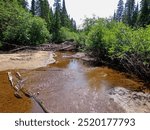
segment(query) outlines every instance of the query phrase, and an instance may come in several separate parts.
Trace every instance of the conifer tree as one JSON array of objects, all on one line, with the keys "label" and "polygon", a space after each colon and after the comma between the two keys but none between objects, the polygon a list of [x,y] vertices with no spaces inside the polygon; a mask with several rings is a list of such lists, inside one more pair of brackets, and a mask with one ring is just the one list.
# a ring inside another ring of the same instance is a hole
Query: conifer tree
[{"label": "conifer tree", "polygon": [[54,0],[54,6],[53,4],[54,8],[54,12],[53,23],[53,30],[52,28],[53,32],[53,41],[58,42],[60,42],[60,35],[61,21],[61,16],[60,18],[61,14],[61,0]]},{"label": "conifer tree", "polygon": [[35,3],[36,4],[35,2],[37,1],[33,0],[31,2],[31,12],[34,16],[36,13]]},{"label": "conifer tree", "polygon": [[36,0],[35,5],[35,13],[37,16],[41,16],[41,9],[42,5],[41,7],[42,3],[42,0]]},{"label": "conifer tree", "polygon": [[77,31],[75,30],[77,29],[76,22],[72,17],[70,21],[71,23],[70,29],[73,31]]},{"label": "conifer tree", "polygon": [[141,8],[139,20],[139,25],[143,27],[144,27],[149,24],[150,24],[150,0],[142,0],[141,3]]},{"label": "conifer tree", "polygon": [[131,26],[132,26],[133,22],[132,19],[133,21],[133,16],[135,8],[135,0],[127,0],[127,2],[126,2],[123,16],[123,22]]},{"label": "conifer tree", "polygon": [[63,0],[62,8],[61,15],[61,25],[65,27],[69,27],[69,23],[70,21],[66,8],[65,0]]},{"label": "conifer tree", "polygon": [[116,13],[115,10],[112,18],[113,21],[114,19],[116,22]]},{"label": "conifer tree", "polygon": [[116,19],[115,17],[116,21],[120,22],[121,21],[122,21],[123,12],[124,8],[124,4],[123,0],[119,0],[118,5],[116,16],[115,15]]},{"label": "conifer tree", "polygon": [[39,16],[45,20],[47,24],[47,27],[50,32],[52,32],[51,27],[52,29],[52,13],[51,15],[52,12],[49,5],[48,0],[35,0],[37,1],[32,0],[31,12],[38,16]]},{"label": "conifer tree", "polygon": [[137,4],[133,14],[132,21],[132,26],[137,26],[138,18],[139,12],[139,8],[138,4]]}]

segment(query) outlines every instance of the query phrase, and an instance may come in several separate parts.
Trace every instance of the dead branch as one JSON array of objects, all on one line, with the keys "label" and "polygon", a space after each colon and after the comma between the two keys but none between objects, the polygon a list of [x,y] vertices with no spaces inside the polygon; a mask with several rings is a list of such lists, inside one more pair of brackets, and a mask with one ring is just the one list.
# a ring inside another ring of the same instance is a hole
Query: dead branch
[{"label": "dead branch", "polygon": [[19,91],[18,87],[15,85],[14,84],[12,74],[11,72],[8,72],[8,78],[12,87],[17,91]]},{"label": "dead branch", "polygon": [[11,72],[8,72],[9,81],[10,81],[12,87],[16,90],[14,94],[17,98],[22,98],[21,94],[18,92],[20,91],[26,96],[30,98],[31,98],[35,99],[33,100],[36,101],[43,110],[45,113],[49,113],[49,111],[43,103],[37,98],[35,94],[33,94],[30,92],[24,89],[23,90],[22,83],[27,79],[23,79],[20,73],[18,72],[16,72],[16,75],[19,80],[16,85],[14,85],[13,80],[13,78]]}]

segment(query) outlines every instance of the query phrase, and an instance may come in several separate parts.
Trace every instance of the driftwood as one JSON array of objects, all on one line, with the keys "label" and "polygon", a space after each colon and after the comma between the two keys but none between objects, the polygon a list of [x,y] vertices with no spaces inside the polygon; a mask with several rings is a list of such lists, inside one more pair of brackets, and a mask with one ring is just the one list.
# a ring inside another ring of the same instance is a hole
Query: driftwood
[{"label": "driftwood", "polygon": [[57,50],[60,51],[67,51],[75,49],[74,45],[70,45],[63,47]]},{"label": "driftwood", "polygon": [[21,50],[30,49],[37,49],[34,47],[27,46],[24,46],[17,48],[9,51],[9,53],[13,53]]},{"label": "driftwood", "polygon": [[21,93],[21,92],[26,96],[30,98],[33,98],[34,101],[36,101],[45,113],[49,113],[49,111],[42,102],[42,101],[39,100],[36,96],[36,94],[32,94],[32,93],[24,89],[23,90],[22,83],[27,79],[23,79],[20,73],[18,72],[16,72],[16,76],[19,80],[16,85],[14,85],[12,73],[10,72],[8,72],[8,78],[12,87],[14,88],[15,92],[14,93],[15,97],[20,98],[22,98]]},{"label": "driftwood", "polygon": [[15,85],[14,84],[12,74],[11,72],[8,72],[8,78],[12,87],[17,91],[19,91],[19,88]]}]

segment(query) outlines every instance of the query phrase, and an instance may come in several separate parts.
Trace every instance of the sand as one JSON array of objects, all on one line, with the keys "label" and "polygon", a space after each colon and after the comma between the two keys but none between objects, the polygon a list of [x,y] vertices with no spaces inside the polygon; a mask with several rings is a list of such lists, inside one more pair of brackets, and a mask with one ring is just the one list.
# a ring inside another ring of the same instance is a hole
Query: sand
[{"label": "sand", "polygon": [[29,52],[23,52],[11,54],[0,54],[0,71],[21,69],[35,69],[40,67],[44,67],[55,62],[55,59],[53,57],[53,52],[41,51],[33,51]]}]

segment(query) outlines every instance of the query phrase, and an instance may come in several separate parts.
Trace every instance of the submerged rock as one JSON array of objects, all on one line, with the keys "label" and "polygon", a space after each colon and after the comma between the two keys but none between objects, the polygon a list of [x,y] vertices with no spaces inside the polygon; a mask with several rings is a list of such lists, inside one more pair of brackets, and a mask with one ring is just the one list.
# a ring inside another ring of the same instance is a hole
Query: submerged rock
[{"label": "submerged rock", "polygon": [[137,113],[144,112],[148,112],[149,114],[150,110],[150,94],[148,93],[138,92],[134,91],[119,87],[117,87],[115,88],[110,89],[109,88],[108,93],[111,99],[114,99],[114,103],[115,102],[121,106],[126,112],[139,112]]}]

